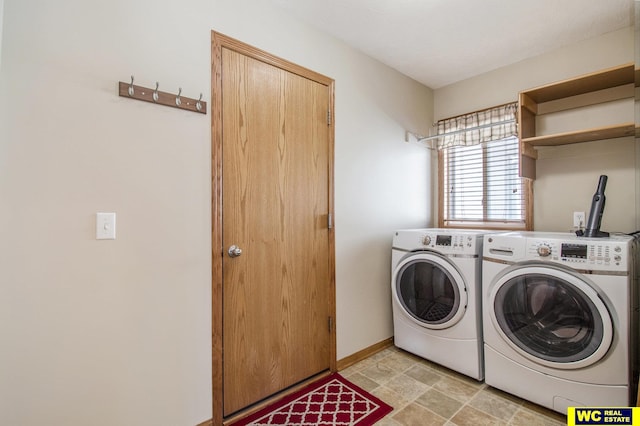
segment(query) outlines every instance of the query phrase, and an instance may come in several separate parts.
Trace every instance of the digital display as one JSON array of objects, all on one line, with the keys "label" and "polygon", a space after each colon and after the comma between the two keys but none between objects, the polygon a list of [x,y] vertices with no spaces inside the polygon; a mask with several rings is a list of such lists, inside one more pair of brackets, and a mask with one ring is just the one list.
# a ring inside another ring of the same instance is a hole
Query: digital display
[{"label": "digital display", "polygon": [[587,245],[563,243],[561,247],[561,257],[572,258],[587,259]]},{"label": "digital display", "polygon": [[451,246],[451,242],[452,238],[449,234],[448,236],[437,235],[436,238],[436,245],[447,246]]}]

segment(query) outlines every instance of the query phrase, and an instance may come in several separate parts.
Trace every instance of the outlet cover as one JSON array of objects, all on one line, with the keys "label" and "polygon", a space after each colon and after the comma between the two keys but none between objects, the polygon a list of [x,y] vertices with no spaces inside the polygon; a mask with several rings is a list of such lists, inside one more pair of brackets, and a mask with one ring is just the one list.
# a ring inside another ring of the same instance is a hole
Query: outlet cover
[{"label": "outlet cover", "polygon": [[116,213],[112,213],[98,212],[96,215],[96,239],[109,239],[113,240],[116,239]]}]

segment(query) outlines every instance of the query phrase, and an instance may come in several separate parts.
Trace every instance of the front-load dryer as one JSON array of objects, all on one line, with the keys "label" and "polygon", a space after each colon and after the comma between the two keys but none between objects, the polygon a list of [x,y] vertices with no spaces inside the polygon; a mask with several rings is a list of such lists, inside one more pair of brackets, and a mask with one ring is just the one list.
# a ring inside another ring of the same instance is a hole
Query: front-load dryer
[{"label": "front-load dryer", "polygon": [[484,231],[441,229],[413,229],[397,231],[393,239],[392,258],[392,304],[394,331],[394,342],[397,347],[481,381],[484,376],[482,347],[481,280],[481,256]]},{"label": "front-load dryer", "polygon": [[485,236],[483,259],[483,285],[485,380],[487,384],[565,414],[570,406],[630,406],[634,392],[635,328],[630,320],[637,308],[637,296],[634,287],[633,260],[633,238],[623,235],[600,238],[586,238],[564,233],[514,232]]}]

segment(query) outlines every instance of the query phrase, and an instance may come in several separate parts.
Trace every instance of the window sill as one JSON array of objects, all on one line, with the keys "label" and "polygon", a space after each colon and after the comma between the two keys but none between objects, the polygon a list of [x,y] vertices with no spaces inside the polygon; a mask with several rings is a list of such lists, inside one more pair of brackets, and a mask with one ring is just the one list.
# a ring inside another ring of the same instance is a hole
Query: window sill
[{"label": "window sill", "polygon": [[471,221],[446,221],[441,223],[441,227],[445,228],[468,229],[498,230],[505,231],[519,231],[526,230],[526,224],[522,222],[483,222],[479,221],[475,222]]}]

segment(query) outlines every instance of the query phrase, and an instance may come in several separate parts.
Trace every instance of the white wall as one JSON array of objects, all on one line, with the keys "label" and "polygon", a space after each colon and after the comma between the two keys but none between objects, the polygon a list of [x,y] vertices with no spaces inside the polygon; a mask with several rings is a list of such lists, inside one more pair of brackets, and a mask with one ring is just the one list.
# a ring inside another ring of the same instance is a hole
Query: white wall
[{"label": "white wall", "polygon": [[1,68],[2,50],[2,42],[3,24],[3,20],[4,4],[4,0],[0,0],[0,66]]},{"label": "white wall", "polygon": [[[84,1],[4,0],[0,80],[0,331],[0,425],[194,425],[211,417],[211,360],[210,117],[117,97],[117,82],[135,74],[137,84],[150,87],[159,80],[161,90],[175,92],[182,86],[184,96],[210,98],[210,30],[214,29],[336,79],[336,241],[338,358],[342,358],[392,335],[389,288],[392,230],[431,224],[429,153],[423,146],[404,143],[404,129],[425,133],[433,118],[431,90],[268,7],[262,0],[189,0],[159,3],[149,0]],[[117,211],[117,241],[95,241],[95,212]]]},{"label": "white wall", "polygon": [[[636,219],[639,214],[638,205],[640,188],[636,186],[636,144],[633,137],[540,149],[536,165],[537,177],[534,184],[534,229],[548,231],[568,231],[572,229],[573,211],[584,211],[588,215],[592,197],[601,174],[609,176],[606,192],[607,201],[602,223],[602,231],[631,232],[636,230]],[[434,110],[436,120],[508,102],[517,101],[519,91],[634,61],[634,27],[628,27],[530,59],[436,90],[434,94],[435,103]],[[634,121],[633,102],[629,100],[628,109],[619,121]],[[579,121],[581,117],[577,116],[572,120]]]}]

